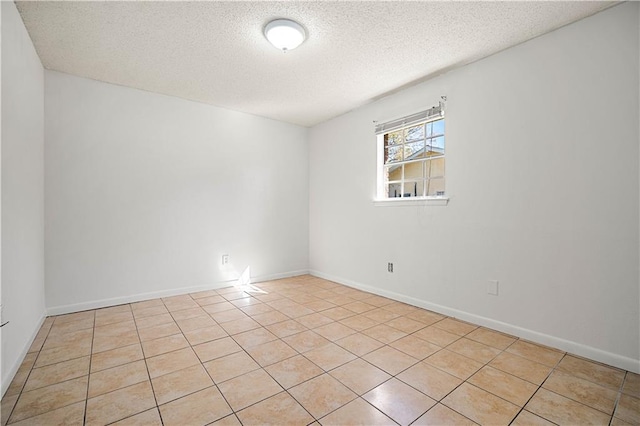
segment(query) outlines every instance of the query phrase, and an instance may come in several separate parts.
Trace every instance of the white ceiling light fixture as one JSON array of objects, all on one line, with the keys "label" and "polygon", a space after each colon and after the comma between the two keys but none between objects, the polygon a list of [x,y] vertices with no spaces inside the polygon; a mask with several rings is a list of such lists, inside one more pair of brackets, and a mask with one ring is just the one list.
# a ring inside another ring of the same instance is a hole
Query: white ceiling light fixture
[{"label": "white ceiling light fixture", "polygon": [[290,50],[294,49],[304,42],[306,35],[304,28],[296,22],[288,19],[276,19],[267,24],[264,29],[264,34],[268,41],[277,48],[282,50],[285,53]]}]

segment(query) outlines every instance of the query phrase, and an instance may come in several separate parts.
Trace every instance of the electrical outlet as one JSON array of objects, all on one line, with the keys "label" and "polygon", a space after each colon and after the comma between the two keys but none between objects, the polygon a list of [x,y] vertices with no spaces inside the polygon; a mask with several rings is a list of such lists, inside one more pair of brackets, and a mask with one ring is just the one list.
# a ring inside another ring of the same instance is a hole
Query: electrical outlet
[{"label": "electrical outlet", "polygon": [[224,254],[223,256],[222,254],[222,265],[227,265],[229,262],[229,256],[228,254]]},{"label": "electrical outlet", "polygon": [[493,295],[496,296],[498,295],[499,286],[499,282],[496,280],[489,280],[487,284],[487,294]]},{"label": "electrical outlet", "polygon": [[394,263],[390,262],[388,264],[388,272],[392,273],[394,272],[393,268],[393,264]]}]

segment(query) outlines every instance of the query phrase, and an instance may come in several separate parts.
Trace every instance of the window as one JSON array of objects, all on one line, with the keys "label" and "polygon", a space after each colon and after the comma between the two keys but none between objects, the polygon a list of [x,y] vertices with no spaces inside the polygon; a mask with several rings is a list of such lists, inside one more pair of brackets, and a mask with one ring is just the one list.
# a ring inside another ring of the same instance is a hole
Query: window
[{"label": "window", "polygon": [[441,198],[445,196],[445,123],[443,105],[411,116],[376,126],[376,132],[378,136],[378,200],[402,198],[409,199],[421,198],[425,199],[437,197]]}]

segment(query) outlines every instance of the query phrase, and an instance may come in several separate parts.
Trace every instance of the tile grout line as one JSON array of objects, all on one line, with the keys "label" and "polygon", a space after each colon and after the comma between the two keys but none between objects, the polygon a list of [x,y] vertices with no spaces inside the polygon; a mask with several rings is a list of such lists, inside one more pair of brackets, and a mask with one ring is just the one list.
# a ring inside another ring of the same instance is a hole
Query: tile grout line
[{"label": "tile grout line", "polygon": [[[451,410],[466,418],[468,418],[468,417],[453,408],[446,405],[442,402],[445,398],[451,394],[457,389],[465,383],[467,383],[468,378],[464,380],[460,379],[460,378],[449,373],[437,367],[430,364],[428,365],[430,365],[438,370],[450,375],[456,378],[457,379],[462,380],[462,382],[454,387],[453,389],[444,395],[439,399],[432,398],[432,399],[436,400],[436,405],[435,403],[434,408],[437,404],[441,404]],[[430,396],[421,391],[410,384],[403,381],[401,380],[403,379],[397,378],[403,383],[404,383],[409,386],[426,395],[431,398]],[[470,419],[471,421],[475,423],[476,422]],[[432,407],[430,409],[425,412],[425,413],[429,411]],[[405,371],[407,370],[403,370],[403,372]],[[444,349],[443,347],[441,350]],[[439,352],[438,350],[436,353]]]},{"label": "tile grout line", "polygon": [[[595,408],[584,403],[576,400],[568,396],[561,394],[549,389],[543,387],[544,384],[556,370],[576,378],[581,379],[581,378],[573,375],[568,372],[564,372],[558,368],[561,362],[564,358],[568,356],[573,356],[570,354],[565,352],[563,356],[556,364],[551,370],[545,379],[541,383],[539,387],[534,394],[527,403],[531,400],[540,389],[544,389],[544,390],[579,404],[588,408],[599,412],[609,416],[609,423],[611,423],[615,413],[615,404],[614,407],[614,411],[610,415],[597,408]],[[550,422],[556,423],[539,414],[531,412],[534,414]],[[607,388],[599,384],[586,379],[582,379],[586,381],[604,388]],[[616,402],[618,401],[620,394],[618,391],[618,396]],[[622,383],[624,384],[624,378]],[[626,377],[626,371],[625,374]]]},{"label": "tile grout line", "polygon": [[[616,398],[614,402],[614,407],[612,413],[610,414],[598,408],[589,405],[583,402],[577,400],[569,396],[561,394],[551,389],[544,388],[543,385],[556,370],[563,374],[591,383],[605,389],[613,390],[613,389],[590,380],[579,377],[558,368],[562,359],[568,356],[572,356],[573,354],[565,353],[561,359],[552,369],[540,386],[536,393],[541,389],[543,389],[554,394],[579,404],[593,410],[597,411],[610,417],[609,423],[612,422],[617,404],[622,394],[621,390],[624,383],[624,376],[622,383],[618,389]],[[629,373],[625,370],[625,376]],[[595,361],[588,361],[593,363]],[[541,415],[535,414],[541,417]],[[545,420],[550,420],[545,418]]]},{"label": "tile grout line", "polygon": [[[239,423],[242,425],[242,423],[227,398],[220,389],[218,385],[209,372],[204,363],[197,354],[197,353],[193,348],[190,341],[187,340],[191,349],[196,355],[201,365],[212,382],[214,386],[218,391],[231,411],[231,414],[221,417],[221,419],[226,418],[231,415],[235,416]],[[211,315],[208,311],[205,311],[210,318],[219,326],[220,325]],[[220,419],[217,419],[212,422],[208,424],[214,423]],[[214,339],[210,341],[220,340],[218,339]],[[208,343],[209,342],[204,342],[200,344]],[[204,310],[202,306],[199,307]],[[223,357],[213,358],[216,359]],[[192,300],[194,298],[191,296]],[[212,360],[206,361],[208,362]]]},{"label": "tile grout line", "polygon": [[[13,414],[13,411],[23,393],[26,393],[43,389],[49,386],[58,385],[56,384],[68,382],[83,377],[84,375],[79,376],[71,378],[37,388],[26,391],[24,389],[28,380],[31,376],[31,373],[36,369],[35,365],[42,349],[37,352],[36,359],[33,364],[29,371],[27,379],[26,378],[16,400],[16,404],[15,404],[11,414]],[[81,402],[79,401],[68,403],[54,409],[46,411],[42,413],[27,417],[27,418],[20,420],[21,421],[27,420],[34,417],[53,411],[57,409],[66,407]],[[68,360],[64,360],[52,364],[46,366],[48,367],[60,363],[70,361]],[[47,336],[43,342],[43,347],[49,334],[52,327],[49,327],[49,331],[47,332]],[[43,368],[42,366],[37,368]],[[65,346],[62,345],[58,347]],[[15,423],[14,421],[10,423]],[[73,358],[72,360],[77,358]],[[30,353],[36,353],[35,352]]]},{"label": "tile grout line", "polygon": [[[386,347],[397,350],[391,346],[391,343],[400,339],[400,338],[393,341],[387,343],[366,334],[363,335],[367,336],[373,339],[382,344],[382,346],[364,354],[360,356],[352,352],[347,348],[342,348],[355,356],[357,357],[353,360],[349,361],[337,366],[330,370],[322,370],[327,374],[331,375],[332,378],[331,372],[349,363],[359,359],[366,363],[374,368],[378,369],[391,376],[382,382],[377,384],[374,388],[368,390],[366,393],[370,392],[371,390],[383,385],[383,384],[388,382],[395,378],[396,380],[400,380],[401,383],[405,383],[396,377],[398,375],[420,362],[423,361],[408,354],[405,354],[417,360],[417,362],[412,364],[406,368],[396,374],[389,374],[389,372],[371,363],[367,360],[363,358],[366,355]],[[355,390],[350,388],[349,386],[338,379],[334,377],[334,379],[338,380],[340,383],[351,391],[356,395],[356,398],[352,400],[330,412],[325,414],[322,418],[323,418],[338,410],[351,403],[357,399],[361,399],[370,406],[397,424],[398,422],[394,419],[389,416],[380,409],[371,403],[360,395]],[[353,311],[354,315],[363,315],[366,317],[365,313],[378,309],[383,309],[383,307],[379,307],[358,313]],[[385,324],[390,321],[386,321],[379,324],[364,329],[360,332],[356,331],[356,333],[360,333],[371,328],[381,325]],[[417,392],[430,398],[429,396],[418,390],[414,388]],[[400,331],[404,333],[404,331],[396,328],[392,326],[387,326],[395,329]],[[406,336],[400,337],[403,338],[408,336],[414,333],[406,333]],[[404,318],[404,315],[399,316],[393,319]],[[344,305],[338,305],[344,309],[350,310],[344,307]],[[425,325],[425,326],[416,331],[426,328],[429,325]],[[329,339],[328,340],[332,343],[337,344]],[[313,361],[309,359],[305,356],[311,363]],[[424,413],[416,418],[416,421],[420,416],[424,414]],[[355,301],[351,303],[356,303]],[[314,328],[310,330],[315,330]],[[300,354],[303,356],[305,354]],[[428,411],[426,409],[425,413]],[[341,347],[340,345],[337,346]],[[329,346],[328,345],[323,346]]]},{"label": "tile grout line", "polygon": [[[371,365],[375,368],[379,369],[379,368],[360,356],[350,351],[346,348],[341,347],[341,346],[336,344],[335,342],[330,339],[326,339],[330,342],[317,348],[311,349],[303,353],[298,352],[300,353],[298,354],[302,356],[306,359],[313,364],[316,365],[313,361],[306,356],[305,357],[305,353],[327,346],[331,343],[335,344],[350,353],[356,357],[354,360],[348,361],[344,363],[337,366],[330,370],[326,370],[322,368],[320,369],[325,373],[323,374],[328,374],[332,377],[333,377],[330,372],[340,367],[356,360],[359,359]],[[357,399],[362,399],[369,405],[384,415],[384,416],[389,418],[396,423],[397,423],[394,419],[390,418],[386,413],[382,412],[379,408],[375,406],[365,399],[355,391],[347,386],[349,385],[342,383],[339,379],[335,379],[337,380],[344,386],[356,395],[356,398],[353,399],[328,413],[325,414],[322,418],[323,418],[340,409],[341,408]],[[393,349],[390,345],[373,338],[375,340],[376,340],[384,345],[379,348],[375,349],[367,353],[370,353],[380,349],[384,347],[390,347]],[[376,387],[381,385],[396,377],[394,375],[390,375],[390,377],[381,383],[377,384]],[[316,376],[312,378],[310,378],[296,385],[292,387],[294,387],[306,382],[307,381],[309,381],[318,376]],[[355,313],[351,316],[361,315],[368,311],[359,313],[352,311],[350,311]],[[317,334],[314,330],[318,328],[323,327],[321,326],[313,328],[308,330]],[[333,320],[332,323],[337,323],[339,321]],[[407,369],[416,364],[417,363],[415,363],[408,367],[407,368]],[[359,333],[359,332],[354,330],[354,334]],[[348,308],[345,308],[343,306],[339,306],[341,307],[348,310]],[[400,317],[396,317],[396,318],[400,318],[404,316],[401,315]],[[422,394],[424,394],[423,393],[417,390],[415,390]],[[322,312],[320,311],[316,311],[316,313]],[[381,323],[377,325],[384,324],[385,323]],[[375,326],[375,325],[371,327],[368,328],[376,327]],[[428,326],[424,325],[426,326],[421,328],[425,328]],[[381,370],[382,371],[383,371],[388,374],[388,372]],[[300,402],[296,400],[301,406]],[[329,324],[324,324],[326,325],[331,324],[331,323],[327,323]],[[371,309],[370,311],[374,310],[376,309]],[[291,318],[294,320],[295,322],[295,318]],[[422,362],[419,359],[418,362]],[[315,420],[319,421],[319,418]],[[351,303],[355,303],[357,302],[353,302]],[[389,326],[393,328],[395,327]],[[291,395],[294,399],[293,395]],[[370,337],[371,339],[371,336],[367,336]],[[347,337],[349,336],[344,336]],[[407,336],[402,336],[405,337]],[[365,355],[367,354],[362,354]]]},{"label": "tile grout line", "polygon": [[[289,391],[289,390],[284,388],[276,379],[276,378],[271,375],[266,368],[268,366],[263,366],[241,345],[233,338],[233,335],[228,336],[231,337],[234,342],[239,345],[246,354],[253,359],[260,368],[262,370],[272,378],[283,390],[286,393],[302,407],[311,417],[315,421],[319,421],[319,419],[317,418],[309,412],[307,408],[298,401]],[[296,353],[296,354],[290,357],[283,359],[269,365],[274,365],[280,362],[287,361],[285,360],[290,359],[296,356],[301,356],[303,357],[314,365],[317,365],[310,360],[297,350],[292,348]],[[249,406],[243,408],[240,411],[244,410],[263,401],[272,397],[276,395],[271,395],[271,396],[268,397],[249,405]],[[291,387],[292,388],[320,376],[321,375],[318,375],[303,381]],[[278,338],[277,339],[273,341],[280,341],[289,347],[291,346],[280,337],[276,336]],[[290,318],[288,319],[292,320],[298,323],[299,322],[295,319],[299,317],[291,317],[285,314],[284,315]],[[318,366],[323,372],[323,374],[327,374],[329,373],[325,370]],[[305,332],[305,331],[302,331],[301,332],[290,335],[291,336]],[[277,308],[271,308],[279,311]],[[306,331],[310,331],[313,329],[308,329]],[[234,411],[234,412],[237,417],[237,412]],[[281,322],[288,321],[288,320],[283,320],[285,321],[281,321]],[[283,392],[278,392],[277,395]],[[340,408],[342,407],[337,407],[336,410]],[[266,342],[262,344],[265,344],[270,342]],[[261,327],[266,329],[265,326]],[[324,345],[322,346],[327,346],[328,344]],[[328,415],[330,413],[328,413],[324,415]],[[236,334],[240,334],[242,333],[238,333]],[[261,345],[257,345],[255,346],[259,346]],[[293,299],[288,299],[291,300]]]},{"label": "tile grout line", "polygon": [[[158,417],[160,418],[161,425],[165,426],[164,425],[164,420],[160,411],[152,380],[150,374],[149,367],[147,361],[147,359],[140,335],[139,328],[138,330],[137,320],[132,307],[130,306],[135,327],[136,327],[136,332],[145,365],[145,368],[147,372],[147,375],[155,403],[155,407],[158,413]],[[166,307],[161,297],[162,306]],[[136,415],[140,413],[136,413],[132,415]]]},{"label": "tile grout line", "polygon": [[[562,357],[556,364],[549,372],[546,376],[541,382],[536,389],[521,408],[514,418],[510,423],[510,426],[520,414],[523,410],[524,412],[527,405],[542,388],[543,390],[543,385],[549,377],[550,377],[562,360],[568,354],[564,353]],[[541,418],[554,424],[558,424],[547,418],[539,414],[531,411],[531,413]]]},{"label": "tile grout line", "polygon": [[[286,393],[298,403],[311,417],[313,419],[316,421],[318,420],[301,404],[281,384],[267,371],[266,366],[262,366],[247,350],[247,349],[238,343],[233,337],[233,335],[229,335],[236,344],[241,347],[242,351],[252,359],[259,367],[259,369],[263,370],[270,377],[281,387],[282,391]],[[276,394],[255,402],[246,407],[245,407],[238,411],[244,410],[263,401],[283,392],[279,392]],[[294,357],[300,354],[296,350],[292,348],[296,353],[296,355],[283,359],[269,365],[274,365],[278,363]],[[287,343],[283,341],[281,337],[275,336],[278,338],[273,341],[279,341],[290,347]],[[242,423],[236,411],[232,408],[233,412],[241,423]],[[225,382],[229,380],[233,380],[236,377],[226,380]],[[268,331],[265,326],[260,326]],[[270,343],[271,342],[266,342],[262,344]],[[251,331],[250,329],[246,332]],[[236,334],[241,334],[240,332]],[[255,346],[260,346],[259,344]],[[257,371],[256,369],[252,371]],[[236,376],[237,377],[241,376]]]},{"label": "tile grout line", "polygon": [[93,346],[95,337],[96,319],[96,313],[94,310],[93,315],[93,323],[91,344],[90,348],[89,361],[89,367],[87,375],[87,386],[85,402],[84,406],[83,421],[83,425],[86,425],[87,421],[87,417],[89,396],[89,391],[91,376],[91,365],[93,357]]},{"label": "tile grout line", "polygon": [[[41,351],[44,346],[53,326],[55,322],[55,317],[52,321],[41,345],[37,352],[36,357],[34,360],[33,364],[30,368],[26,378],[24,382],[20,388],[20,390],[17,394],[16,402],[14,404],[7,419],[7,425],[12,423],[16,423],[10,421],[12,417],[25,388],[28,381],[34,368]],[[23,420],[30,418],[36,416],[30,416]],[[29,353],[28,351],[25,358]],[[38,334],[41,331],[39,330]],[[24,362],[24,358],[23,360],[22,362]],[[47,316],[44,321],[46,320]],[[37,340],[37,333],[36,338]]]},{"label": "tile grout line", "polygon": [[615,415],[617,410],[620,399],[622,398],[624,386],[626,381],[629,374],[629,373],[627,370],[619,387],[618,392],[614,405],[611,417],[609,423],[610,426],[614,418],[618,418]]},{"label": "tile grout line", "polygon": [[[363,358],[365,356],[370,353],[383,348],[388,347],[395,350],[399,350],[400,352],[418,360],[411,365],[403,370],[399,372],[395,375],[393,375],[375,387],[379,386],[384,383],[385,383],[393,378],[397,378],[397,376],[403,372],[419,363],[424,362],[428,358],[440,352],[444,349],[446,349],[451,345],[459,341],[463,338],[467,338],[467,336],[472,332],[470,332],[460,336],[457,339],[450,343],[446,346],[440,349],[424,358],[418,358],[403,351],[392,346],[393,343],[401,339],[397,339],[388,343],[385,343],[379,340],[374,338],[374,340],[383,344],[383,346],[375,349],[366,353],[361,356],[355,354],[348,349],[338,344],[333,339],[326,339],[331,343],[335,344],[342,349],[354,355],[356,359],[345,362],[335,367],[330,370],[320,369],[324,372],[321,374],[327,374],[331,375],[331,371],[332,371],[355,360],[360,359],[370,364],[367,360]],[[24,393],[24,389],[29,378],[34,369],[38,359],[49,336],[55,323],[55,316],[53,321],[50,325],[46,335],[40,348],[37,352],[36,358],[33,364],[29,370],[27,377],[24,382],[17,397],[11,413],[7,420],[9,420],[13,414],[13,411],[17,405],[18,401],[23,393]],[[470,379],[482,369],[489,365],[496,357],[505,352],[509,347],[522,339],[515,338],[517,339],[504,349],[495,356],[486,362],[478,369],[447,394],[442,397],[439,401],[435,401],[437,403],[422,414],[423,415],[431,409],[441,403],[441,401],[454,391],[460,386],[464,383],[469,383],[469,385],[474,386],[474,385],[468,382]],[[558,367],[562,359],[566,358],[569,354],[564,351],[561,359],[551,369],[547,376],[537,387],[536,391],[534,391],[530,398],[521,406],[519,410],[516,414],[512,421],[513,422],[520,414],[524,410],[526,406],[536,394],[543,386],[548,379],[556,370],[561,371]],[[455,319],[455,318],[446,316],[433,323],[428,324],[421,328],[411,333],[407,333],[388,324],[392,320],[387,320],[381,323],[365,328],[361,330],[354,330],[353,334],[357,334],[371,338],[373,338],[365,334],[362,332],[368,329],[380,325],[386,325],[390,327],[400,331],[407,334],[401,338],[413,335],[419,331],[436,324],[446,319],[450,318]],[[622,395],[622,390],[629,374],[629,372],[623,370],[625,374],[623,377],[622,382],[618,390],[617,397],[614,403],[614,407],[609,420],[610,424],[613,420],[614,414],[620,399]],[[392,302],[386,305],[378,306],[374,309],[370,309],[370,310],[359,313],[355,312],[353,315],[337,320],[333,318],[329,318],[332,320],[330,323],[324,324],[326,325],[338,323],[344,325],[340,321],[347,318],[351,318],[357,316],[362,316],[368,312],[378,309],[384,309],[384,307],[390,305],[395,302]],[[238,300],[241,298],[230,299],[226,299],[223,295],[217,294],[227,301],[224,303],[230,303],[235,306],[229,309],[234,309],[242,311],[242,313],[252,320],[254,315],[249,314],[242,309],[252,306],[251,304],[243,306],[239,306],[232,303],[234,300]],[[289,319],[280,321],[273,324],[276,324],[291,320],[299,324],[301,324],[296,320],[304,316],[316,314],[322,315],[321,311],[322,312],[333,308],[327,308],[316,311],[315,309],[308,308],[313,311],[313,313],[296,317],[290,317],[285,314]],[[97,310],[94,310],[94,321],[93,334],[92,338],[90,360],[89,371],[89,375],[88,379],[90,379],[91,369],[91,365],[93,354],[93,346],[95,338],[96,320],[97,322],[96,315]],[[288,390],[278,383],[275,379],[266,369],[267,366],[264,367],[258,363],[259,369],[264,371],[273,379],[274,379],[283,390],[285,392],[295,400]],[[305,302],[299,302],[295,300],[290,297],[281,295],[279,296],[283,296],[282,299],[288,299],[301,306],[306,307],[305,303],[313,303],[317,300],[313,300]],[[365,399],[356,392],[355,391],[356,397],[357,398],[350,400],[347,404],[343,404],[331,412],[338,410],[357,399]],[[208,305],[203,306],[196,302],[199,308],[203,310],[214,322],[215,324],[220,325],[212,316],[211,318],[211,313],[203,309]],[[315,365],[306,355],[295,350],[296,354],[291,356],[286,359],[300,355],[305,359]],[[85,408],[84,417],[86,422],[87,409],[88,401],[88,393],[89,381],[87,384],[87,395],[85,401]],[[564,395],[558,394],[559,395],[570,400],[587,407],[594,408],[581,402]],[[143,351],[143,359],[145,359],[145,364],[147,368],[147,375],[152,386],[150,374],[146,360],[147,358],[144,354],[144,349]],[[236,333],[232,335],[227,335],[237,344],[239,343],[236,339],[238,335],[245,332]],[[199,362],[208,374],[215,386],[218,385],[214,382],[201,359],[198,357]],[[141,344],[140,336],[135,315],[134,316],[134,324],[136,325],[136,329],[138,337],[139,344]],[[405,315],[410,315],[410,312],[405,312],[398,314],[401,316],[391,319],[402,318],[410,318]],[[365,300],[368,298],[361,298],[363,297],[357,299],[353,298],[347,304],[356,303],[356,302]],[[273,395],[264,399],[253,403],[248,406],[243,408],[243,410],[254,405],[259,403],[267,399],[272,397]],[[255,360],[242,345],[239,345],[242,351],[250,357],[250,358]],[[260,325],[256,330],[263,329],[270,332],[270,330],[266,328],[266,326],[261,323],[257,323]],[[480,387],[477,387],[492,395],[503,400],[505,399],[501,397]],[[173,317],[173,312],[167,309],[168,312],[173,320],[173,322],[177,324],[177,320]],[[260,301],[270,307],[273,311],[280,312],[279,309],[275,308],[267,303]],[[287,344],[283,339],[283,337],[275,336],[278,338],[272,341],[279,341]],[[588,379],[583,379],[586,381],[606,388],[606,386],[603,386]],[[349,310],[349,309],[343,307],[345,303],[341,305],[336,305],[334,308],[341,308]],[[232,409],[232,413],[238,421],[240,421],[237,416],[237,412]],[[318,334],[315,330],[320,327],[315,327],[305,331],[311,331]],[[156,402],[156,408],[159,413],[159,407],[157,401],[155,398],[155,392],[151,391],[154,393],[154,398]],[[320,289],[316,292],[325,291],[323,287],[316,286],[315,288]],[[508,375],[513,376],[512,374],[506,371],[504,371],[498,368],[498,370]],[[448,374],[451,374],[447,372],[434,365],[433,367]],[[303,331],[299,331],[291,335],[285,337],[296,335],[305,332]],[[372,406],[384,414],[381,410],[374,406],[366,400],[365,400],[368,404]],[[187,340],[189,346],[193,351],[193,346],[190,341]],[[468,358],[466,355],[461,354],[457,352],[453,351],[455,353],[463,357]],[[150,341],[164,338],[169,336],[162,336],[155,339],[151,339]],[[472,338],[468,338],[479,344],[485,344],[482,342],[476,341]],[[184,336],[184,331],[182,331],[182,327],[178,326],[181,331],[180,335]],[[388,309],[387,312],[399,313],[394,310]],[[301,405],[303,409],[308,412],[306,408],[296,400],[297,403]],[[206,342],[201,342],[201,344],[217,340],[219,339],[214,339]],[[176,400],[192,394],[192,393],[187,395],[183,395],[179,398],[176,398]],[[162,302],[166,309],[166,304],[164,304],[164,300],[161,298],[159,298]],[[348,295],[349,293],[344,292],[340,294],[348,294],[343,297],[349,297]],[[424,395],[429,396],[422,392],[417,389],[415,390],[419,392]],[[306,382],[304,381],[300,383],[292,387],[292,388]],[[104,324],[107,325],[117,324],[119,322],[117,321],[111,324]],[[131,304],[127,304],[131,313]],[[448,330],[435,326],[439,329],[446,331]],[[566,373],[573,377],[578,377],[572,375],[574,374]],[[469,358],[471,360],[477,362],[474,358]],[[229,406],[228,402],[224,396],[222,395],[225,400]],[[327,344],[319,346],[320,347],[327,346],[328,342]],[[319,298],[317,301],[323,300],[325,299]],[[482,327],[476,327],[473,331]],[[522,380],[519,376],[514,376],[515,377]],[[323,417],[330,414],[331,413],[326,413]],[[516,354],[511,354],[518,357],[520,356]],[[305,380],[308,381],[314,379],[312,378]],[[61,362],[69,361],[70,360],[58,361]],[[585,360],[589,362],[595,362],[590,360]],[[593,409],[600,412],[602,412],[598,409]],[[246,332],[248,332],[256,329],[248,330]],[[190,297],[194,302],[193,296]],[[528,383],[531,383],[527,380],[524,380]],[[413,388],[412,386],[405,383],[407,385]],[[249,295],[251,297],[255,297],[250,294]],[[376,297],[375,295],[368,297]],[[416,336],[415,337],[420,339],[425,340],[420,338]],[[533,341],[532,344],[537,345]],[[490,344],[486,346],[492,347]],[[374,367],[379,368],[375,364]],[[232,292],[228,292],[224,294],[231,293]],[[280,298],[274,300],[281,300]],[[281,393],[279,391],[276,395]],[[310,417],[315,418],[314,415]],[[539,416],[543,419],[545,417]],[[282,359],[277,362],[283,361]],[[329,296],[332,298],[335,296]],[[178,336],[178,333],[174,334]],[[265,344],[270,342],[264,342]],[[174,352],[170,351],[166,353]],[[58,364],[54,363],[50,365]],[[548,392],[556,393],[552,391]],[[160,414],[161,422],[162,420],[161,416]],[[175,350],[180,350],[185,348]],[[494,331],[489,329],[487,330]],[[343,384],[344,386],[349,387]],[[343,336],[346,338],[347,336]],[[432,342],[426,341],[430,343]],[[140,413],[136,413],[135,415]],[[128,416],[127,418],[132,416]]]},{"label": "tile grout line", "polygon": [[[442,369],[437,366],[427,363],[431,366],[436,369],[452,376],[463,381],[458,385],[453,388],[453,389],[438,400],[436,400],[436,405],[439,403],[450,409],[454,411],[463,417],[468,418],[468,417],[451,407],[450,407],[442,402],[444,399],[465,383],[467,383],[471,386],[473,386],[507,402],[516,406],[519,406],[511,402],[487,390],[474,385],[474,384],[468,382],[468,380],[476,374],[482,369],[487,366],[497,357],[504,352],[511,346],[516,343],[520,339],[516,339],[515,341],[510,344],[498,354],[485,363],[477,370],[464,380]],[[425,362],[426,359],[442,351],[452,344],[460,340],[465,337],[472,332],[481,327],[479,326],[470,332],[460,337],[441,349],[426,357],[420,362]],[[411,385],[403,381],[399,378],[396,378],[399,380],[415,389],[424,394],[424,392],[422,392]],[[477,363],[478,361],[467,357],[461,354],[457,354]],[[510,423],[514,420],[522,409],[522,408],[518,411]],[[407,370],[412,367],[408,367],[407,369],[403,370],[403,372]],[[423,414],[423,415],[427,413],[432,407]],[[507,371],[503,373],[509,374]],[[447,318],[453,318],[451,317],[444,317]],[[451,351],[455,353],[457,352]],[[401,372],[397,374],[401,374]],[[520,377],[514,376],[518,378]]]},{"label": "tile grout line", "polygon": [[[441,351],[441,350],[445,348],[441,348],[441,349],[432,354],[431,354],[423,359],[424,360],[419,360],[415,363],[399,372],[395,375],[391,374],[389,378],[375,387],[377,387],[390,380],[394,378],[411,387],[420,393],[430,398],[430,397],[419,390],[414,388],[396,377],[398,375],[407,370],[418,363],[423,361],[430,356]],[[369,352],[368,353],[374,352],[382,348],[387,347],[397,350],[398,349],[393,348],[390,344],[400,339],[400,338],[395,340],[388,343],[383,342],[377,339],[372,337],[365,334],[367,336],[383,344],[381,345],[384,345],[380,347]],[[375,406],[369,403],[369,402],[356,392],[355,392],[351,389],[345,384],[341,382],[340,383],[349,389],[357,395],[356,399],[361,398],[368,404],[385,415],[386,417],[390,417],[383,412]],[[375,368],[380,369],[379,367],[372,364],[368,361],[365,359],[350,351],[346,348],[342,348],[344,349],[356,356],[356,359],[360,359],[367,363]],[[428,325],[426,325],[415,331],[414,333],[435,324],[445,319],[449,318],[451,317],[444,317]],[[367,329],[375,327],[379,325],[385,324],[389,321],[386,321],[359,331],[361,332],[356,331],[356,333],[361,333]],[[322,417],[324,418],[326,416],[352,402],[354,400],[350,400],[347,404],[343,404],[342,406],[337,408],[329,413],[325,414],[326,415]],[[355,313],[355,315],[362,315],[366,313],[367,312],[372,311],[378,309],[384,309],[384,307],[377,307],[379,308],[371,309],[371,310],[359,313]],[[347,364],[348,362],[347,362],[336,367],[331,370],[327,371],[323,369],[322,370],[327,374],[331,375],[330,372],[338,368],[343,365]],[[464,337],[464,336],[465,335],[461,336],[449,344],[452,344]],[[308,360],[313,363],[313,361],[312,361],[305,356],[304,353],[299,354],[303,356]],[[406,317],[404,315],[400,315],[399,317],[394,318],[394,319]],[[403,338],[413,334],[413,333],[410,333],[405,336],[401,337]],[[381,370],[388,374],[389,374],[386,370]],[[388,326],[397,330],[395,327],[391,326]],[[309,330],[312,331],[316,329],[314,328]],[[436,401],[436,406],[437,404],[440,401]],[[341,305],[338,306],[343,307],[344,310],[345,308]],[[330,342],[335,344],[335,342],[330,341]],[[328,346],[328,344],[324,345],[322,346]],[[410,357],[412,355],[406,354]],[[446,395],[442,398],[443,400],[446,396]],[[312,350],[310,350],[306,352],[310,352]],[[413,357],[411,357],[415,359],[417,358]],[[428,409],[425,413],[429,411]],[[395,422],[396,421],[392,419],[392,421],[394,421]],[[352,361],[348,361],[351,362],[354,360],[350,360]],[[336,321],[334,320],[334,322],[338,322]],[[367,354],[363,354],[363,356],[365,355]],[[433,366],[436,368],[438,367]],[[388,311],[391,312],[393,311]],[[478,328],[480,327],[475,327]],[[448,330],[443,330],[446,331]],[[307,379],[310,380],[312,379]]]},{"label": "tile grout line", "polygon": [[[277,395],[284,392],[292,398],[304,411],[308,413],[313,420],[310,424],[320,421],[314,415],[309,412],[307,408],[298,401],[289,391],[289,389],[311,380],[316,377],[319,377],[319,375],[308,379],[293,386],[288,389],[284,388],[278,381],[275,377],[272,376],[266,368],[267,366],[263,366],[259,363],[255,359],[252,355],[248,353],[247,349],[246,349],[240,345],[247,355],[253,359],[256,364],[278,384],[284,391],[276,394]],[[303,354],[296,350],[297,349],[292,348],[296,354],[284,359],[278,361],[269,365],[269,366],[274,365],[287,360],[293,358],[297,356],[302,356],[314,365],[317,365],[303,355]],[[279,321],[283,322],[291,320],[297,322],[295,318],[283,313],[276,308],[272,307],[273,306],[266,304],[274,310],[281,313],[290,319]],[[273,341],[279,341],[283,343],[289,347],[292,347],[288,343],[284,341],[282,337],[277,336],[276,335],[277,339]],[[242,409],[241,411],[246,409],[263,401],[274,396],[274,395],[264,399]],[[270,331],[266,327],[260,324],[265,330]],[[299,334],[306,331],[300,331],[302,332],[292,334],[294,335]],[[288,298],[285,296],[286,299],[293,300]],[[268,341],[264,343],[269,343]],[[259,344],[255,346],[260,346]],[[321,368],[322,372],[324,370]]]}]

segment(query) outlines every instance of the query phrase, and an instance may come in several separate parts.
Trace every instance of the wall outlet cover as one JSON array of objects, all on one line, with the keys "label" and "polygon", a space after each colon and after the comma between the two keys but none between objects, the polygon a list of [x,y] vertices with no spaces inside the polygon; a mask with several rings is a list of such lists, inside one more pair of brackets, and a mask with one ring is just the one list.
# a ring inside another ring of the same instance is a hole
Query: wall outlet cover
[{"label": "wall outlet cover", "polygon": [[498,295],[499,287],[499,282],[496,280],[489,280],[487,284],[487,294],[488,294],[496,296]]}]

